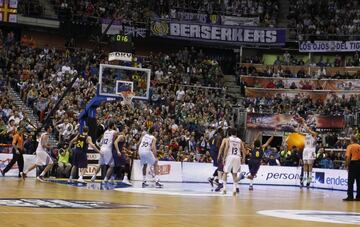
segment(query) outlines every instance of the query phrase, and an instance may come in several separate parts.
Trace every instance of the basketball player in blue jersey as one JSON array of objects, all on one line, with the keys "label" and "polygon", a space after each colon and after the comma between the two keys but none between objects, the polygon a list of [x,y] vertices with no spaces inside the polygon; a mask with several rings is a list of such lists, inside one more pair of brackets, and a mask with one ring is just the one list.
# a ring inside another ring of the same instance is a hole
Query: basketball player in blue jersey
[{"label": "basketball player in blue jersey", "polygon": [[154,130],[153,128],[150,128],[149,132],[144,135],[140,138],[140,142],[138,147],[138,151],[140,159],[140,163],[142,167],[143,175],[143,180],[142,187],[147,187],[149,186],[146,181],[147,169],[147,165],[153,166],[154,167],[153,176],[152,176],[155,180],[155,186],[158,187],[163,187],[162,183],[161,185],[159,181],[159,180],[156,176],[158,168],[158,163],[157,165],[158,160],[154,157],[156,157],[156,138],[151,134],[155,131]]},{"label": "basketball player in blue jersey", "polygon": [[[220,129],[210,138],[210,143],[209,141],[210,147],[210,155],[213,160],[213,166],[217,167],[213,174],[213,177],[210,177],[208,180],[212,188],[214,183],[217,184],[218,187],[220,183],[221,185],[222,183],[222,174],[223,168],[221,160],[220,162],[218,161],[219,151],[220,145],[221,147],[222,137],[223,137],[221,132]],[[218,188],[217,187],[216,191],[219,191],[221,188],[222,187]]]},{"label": "basketball player in blue jersey", "polygon": [[88,160],[87,161],[88,145],[90,145],[96,152],[100,152],[96,146],[94,145],[90,136],[88,136],[89,128],[85,126],[82,133],[78,135],[73,139],[70,142],[69,147],[71,148],[74,143],[75,147],[75,148],[72,155],[72,162],[73,166],[71,172],[68,182],[71,183],[73,182],[73,177],[75,176],[77,169],[79,172],[79,177],[77,181],[83,183],[85,182],[83,178],[85,174],[87,168]]},{"label": "basketball player in blue jersey", "polygon": [[121,174],[123,174],[123,181],[121,182],[128,184],[132,185],[131,184],[128,179],[126,168],[127,166],[126,154],[125,150],[126,138],[125,136],[126,130],[123,130],[118,136],[115,141],[114,143],[113,156],[116,168],[117,166]]},{"label": "basketball player in blue jersey", "polygon": [[261,143],[259,139],[258,138],[260,134],[260,132],[255,138],[253,143],[253,147],[250,154],[250,158],[248,161],[248,166],[250,174],[248,177],[249,181],[250,179],[249,190],[253,190],[253,179],[255,178],[258,171],[259,170],[264,153],[264,149],[268,146],[269,146],[272,141],[274,137],[274,135],[269,138],[264,145],[261,145]]}]

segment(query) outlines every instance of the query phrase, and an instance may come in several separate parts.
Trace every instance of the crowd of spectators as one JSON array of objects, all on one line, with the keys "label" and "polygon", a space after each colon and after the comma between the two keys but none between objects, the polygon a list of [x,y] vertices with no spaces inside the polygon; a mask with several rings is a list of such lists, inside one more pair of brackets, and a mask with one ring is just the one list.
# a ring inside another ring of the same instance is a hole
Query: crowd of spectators
[{"label": "crowd of spectators", "polygon": [[[99,109],[97,118],[99,130],[104,128],[108,119],[116,119],[119,128],[127,133],[126,148],[130,155],[135,155],[136,145],[142,133],[152,127],[157,128],[158,147],[160,160],[194,161],[199,162],[211,162],[209,151],[211,138],[219,129],[226,131],[232,123],[232,102],[224,100],[223,89],[204,89],[184,85],[201,85],[221,88],[222,70],[217,61],[209,58],[203,53],[192,48],[185,48],[173,54],[153,53],[146,57],[139,57],[131,64],[138,67],[151,68],[153,73],[151,83],[156,86],[152,89],[150,102],[135,102],[134,107],[130,108],[118,102],[104,103]],[[61,170],[65,171],[68,167],[67,142],[78,133],[78,117],[88,101],[95,95],[99,63],[107,63],[105,53],[90,50],[70,49],[63,51],[46,48],[36,48],[29,46],[22,46],[16,42],[9,42],[4,35],[5,48],[1,49],[4,63],[1,71],[5,72],[3,80],[18,90],[23,101],[32,108],[41,122],[53,107],[70,82],[74,75],[80,74],[79,78],[56,112],[51,123],[59,134],[58,148],[54,150],[53,155],[63,162]],[[358,105],[354,96],[352,102],[345,100],[331,100],[324,106],[320,106],[308,99],[283,100],[262,98],[254,99],[246,98],[244,104],[251,111],[262,112],[261,108],[270,110],[283,111],[287,108],[295,110],[302,115],[308,114],[310,110],[327,110],[341,114],[343,110],[352,111]],[[6,134],[11,136],[8,131],[14,123],[9,118],[22,119],[23,114],[15,108],[10,99],[4,99],[1,103],[2,122],[1,127],[3,133],[6,127]],[[263,164],[283,164],[285,160],[274,161],[275,155],[269,155],[269,161]],[[37,143],[29,137],[29,153],[33,153]]]},{"label": "crowd of spectators", "polygon": [[183,12],[201,13],[220,15],[227,15],[241,17],[258,17],[260,22],[262,26],[268,26],[272,27],[276,26],[279,14],[279,0],[234,0],[220,1],[212,0],[202,1],[180,0],[172,0],[170,1],[165,1],[164,4],[159,7],[160,11],[155,12],[162,17],[168,18],[172,18],[175,16],[171,16],[175,13],[175,10]]},{"label": "crowd of spectators", "polygon": [[307,34],[319,36],[325,38],[330,35],[342,36],[347,35],[355,35],[359,33],[360,29],[360,5],[358,1],[346,0],[323,0],[313,1],[297,0],[291,2],[289,9],[289,16],[288,14],[289,23],[288,27],[292,28],[296,28],[298,34]]},{"label": "crowd of spectators", "polygon": [[98,22],[98,19],[105,18],[110,19],[114,17],[124,23],[142,22],[146,22],[151,15],[151,11],[149,9],[150,2],[146,1],[116,0],[105,1],[103,0],[94,0],[90,1],[80,0],[52,0],[55,9],[58,13],[60,19],[65,20],[71,20],[79,22]]},{"label": "crowd of spectators", "polygon": [[95,21],[100,18],[112,18],[113,16],[124,23],[143,22],[148,22],[151,17],[172,18],[176,18],[176,12],[201,13],[211,15],[228,15],[242,17],[258,17],[262,26],[276,26],[279,13],[279,0],[231,0],[223,1],[207,0],[203,1],[183,0],[157,1],[133,1],[127,0],[123,1],[115,0],[107,1],[99,0],[93,1],[57,0],[53,0],[54,7],[59,13],[60,18],[65,19],[71,18],[74,20],[86,22],[91,18]]},{"label": "crowd of spectators", "polygon": [[[308,56],[303,55],[301,56],[297,56],[292,54],[286,51],[281,55],[277,55],[272,65],[277,66],[299,66],[322,67],[333,67],[356,66],[360,66],[360,56],[358,52],[353,53],[355,54],[349,55],[341,56],[337,54],[334,56],[329,57],[319,56],[313,56],[311,62]],[[242,63],[259,64],[263,64],[264,62],[263,57],[255,55],[256,56],[247,56],[243,59]]]},{"label": "crowd of spectators", "polygon": [[[152,96],[149,103],[136,102],[134,109],[127,109],[120,103],[107,103],[100,107],[98,113],[98,119],[99,125],[103,124],[110,118],[116,118],[119,123],[126,121],[129,128],[127,148],[132,151],[142,131],[150,127],[158,127],[159,154],[162,155],[162,159],[173,158],[177,160],[200,161],[210,161],[207,147],[209,138],[206,134],[210,127],[228,128],[231,120],[229,116],[231,104],[224,101],[223,89],[221,89],[222,70],[218,62],[205,56],[201,51],[196,51],[192,48],[186,48],[173,54],[158,53],[145,57],[138,57],[138,61],[131,63],[139,67],[151,68],[153,73],[152,84],[157,86],[151,91]],[[54,115],[51,123],[59,135],[59,144],[64,145],[79,132],[78,116],[88,101],[95,95],[99,63],[107,63],[105,55],[101,52],[96,52],[89,50],[70,50],[62,51],[54,49],[21,46],[15,42],[3,49],[6,64],[5,68],[9,84],[18,90],[22,99],[34,112],[41,123],[54,106],[74,76],[80,74],[79,78]],[[175,84],[194,85],[217,86],[218,89],[207,89],[179,86]],[[1,105],[1,110],[6,111],[7,105]]]},{"label": "crowd of spectators", "polygon": [[[327,150],[323,147],[319,146],[316,153],[316,157],[314,161],[314,168],[340,169],[344,169],[345,159],[345,153],[341,150],[331,149]],[[270,148],[264,153],[271,154],[268,160],[277,160],[281,165],[286,166],[301,166],[302,154],[296,146],[295,146],[290,149],[283,149],[278,153],[275,148]]]},{"label": "crowd of spectators", "polygon": [[[36,145],[33,139],[33,132],[37,125],[30,121],[26,114],[23,112],[15,105],[11,95],[10,94],[7,87],[1,85],[0,91],[2,95],[0,102],[0,153],[4,151],[7,152],[12,147],[7,145],[12,143],[12,136],[15,132],[19,126],[26,128],[29,132],[25,134],[24,141],[24,152],[27,154],[32,154]],[[3,81],[3,78],[0,78],[0,81]]]},{"label": "crowd of spectators", "polygon": [[25,1],[18,1],[18,7],[17,9],[19,14],[21,14],[25,16],[36,17],[42,16],[44,12],[44,8],[41,5],[39,0]]},{"label": "crowd of spectators", "polygon": [[309,96],[300,94],[296,95],[291,99],[287,96],[283,96],[279,94],[274,97],[258,97],[254,98],[248,97],[244,98],[243,103],[247,111],[248,112],[269,113],[294,114],[298,113],[303,116],[310,114],[321,114],[326,115],[337,116],[352,115],[358,111],[359,111],[360,102],[359,101],[359,95],[352,95],[348,98],[344,97],[339,97],[335,95],[331,96],[332,97],[324,102],[314,100]]}]

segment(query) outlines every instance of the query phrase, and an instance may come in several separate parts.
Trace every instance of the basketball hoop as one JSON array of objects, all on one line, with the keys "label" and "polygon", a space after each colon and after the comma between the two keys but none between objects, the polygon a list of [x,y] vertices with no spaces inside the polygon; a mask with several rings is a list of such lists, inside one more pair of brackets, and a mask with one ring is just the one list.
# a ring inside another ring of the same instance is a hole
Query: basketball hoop
[{"label": "basketball hoop", "polygon": [[135,95],[135,93],[131,91],[122,91],[124,92],[120,92],[120,94],[123,99],[124,100],[122,100],[125,105],[132,107],[132,101]]}]

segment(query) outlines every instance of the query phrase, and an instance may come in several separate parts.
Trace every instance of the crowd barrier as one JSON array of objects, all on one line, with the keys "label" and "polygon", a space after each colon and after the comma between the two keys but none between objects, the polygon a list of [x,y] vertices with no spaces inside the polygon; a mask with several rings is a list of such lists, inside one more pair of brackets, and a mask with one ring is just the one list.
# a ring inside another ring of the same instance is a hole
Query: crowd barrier
[{"label": "crowd barrier", "polygon": [[341,91],[335,90],[312,90],[290,89],[280,89],[258,88],[253,88],[247,87],[245,90],[246,97],[256,98],[259,97],[269,97],[274,98],[279,96],[283,97],[287,97],[291,100],[297,96],[301,98],[310,97],[313,101],[318,100],[322,102],[328,100],[332,100],[335,95],[339,98],[344,97],[348,99],[352,96],[356,96],[360,94],[360,90],[350,90],[352,91],[345,90]]},{"label": "crowd barrier", "polygon": [[[160,161],[158,174],[161,181],[167,182],[206,183],[208,178],[212,175],[216,168],[210,163],[171,162],[167,161]],[[254,184],[267,185],[290,186],[299,186],[301,169],[302,168],[298,167],[270,166],[261,166],[256,178],[254,180]],[[321,169],[314,168],[312,178],[312,186],[317,188],[339,190],[347,190],[347,170]],[[133,164],[131,180],[141,181],[143,177],[142,174],[142,168],[139,160],[134,160]],[[12,158],[12,154],[0,154],[0,168],[3,169],[9,163]],[[35,155],[24,155],[25,169],[35,163]],[[14,177],[18,176],[18,168],[16,163],[11,170],[5,175]],[[248,176],[249,172],[247,165],[241,165],[241,172]],[[28,173],[28,177],[36,177],[36,171],[34,170]],[[241,181],[241,184],[247,184],[250,182],[246,178]],[[231,178],[229,175],[229,183],[233,183]],[[148,168],[149,172],[154,171],[152,168]]]},{"label": "crowd barrier", "polygon": [[[283,69],[288,69],[292,72],[291,73],[295,74],[300,70],[302,69],[306,71],[307,74],[310,70],[311,75],[312,73],[316,73],[322,67],[314,66],[310,66],[306,65],[302,66],[293,65],[269,65],[259,64],[243,63],[242,65],[246,67],[248,67],[252,66],[256,68],[257,72],[263,72],[267,70],[267,68],[274,69],[272,70],[277,70],[279,66]],[[360,67],[323,67],[325,68],[328,75],[335,75],[336,73],[345,74],[347,73],[351,75],[356,74],[360,69]]]},{"label": "crowd barrier", "polygon": [[[208,178],[212,175],[216,168],[210,163],[200,163],[174,162],[160,161],[159,164],[160,168],[159,175],[159,180],[166,182],[179,182],[202,183],[206,183]],[[254,184],[267,185],[290,186],[298,186],[300,182],[301,167],[268,166],[261,166],[256,178],[254,180]],[[312,186],[317,188],[337,190],[347,190],[347,170],[321,169],[314,168],[312,175]],[[131,179],[139,181],[142,180],[142,170],[139,160],[134,160]],[[247,165],[241,165],[241,172],[246,175],[250,174]],[[248,184],[249,180],[246,178],[241,181],[241,184]],[[230,183],[233,183],[230,175],[228,178]],[[153,171],[152,169],[148,170],[149,171]]]},{"label": "crowd barrier", "polygon": [[350,91],[354,91],[360,88],[360,79],[322,79],[300,78],[295,78],[273,77],[269,77],[247,76],[241,76],[241,81],[245,82],[247,87],[254,87],[267,88],[268,84],[272,82],[276,84],[281,81],[285,88],[290,89],[291,84],[295,84],[297,88],[295,89],[301,89],[305,85],[313,87],[306,90],[317,90],[321,87],[324,90]]}]

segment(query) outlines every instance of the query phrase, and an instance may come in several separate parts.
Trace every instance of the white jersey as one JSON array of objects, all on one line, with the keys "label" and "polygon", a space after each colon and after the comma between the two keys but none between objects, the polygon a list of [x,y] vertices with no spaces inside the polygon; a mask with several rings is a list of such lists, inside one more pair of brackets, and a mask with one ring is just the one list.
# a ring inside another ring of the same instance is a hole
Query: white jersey
[{"label": "white jersey", "polygon": [[149,134],[145,134],[142,138],[141,142],[139,146],[139,151],[144,151],[142,152],[148,151],[146,152],[151,152],[152,143],[155,137],[154,136]]},{"label": "white jersey", "polygon": [[105,150],[109,151],[110,150],[111,152],[114,140],[114,135],[117,133],[115,132],[117,131],[109,129],[111,130],[106,130],[104,133],[102,140],[101,146],[101,150]]},{"label": "white jersey", "polygon": [[312,135],[308,133],[306,133],[305,136],[305,140],[304,149],[315,149],[316,147],[316,141]]},{"label": "white jersey", "polygon": [[241,156],[241,147],[242,143],[241,139],[235,136],[231,136],[228,138],[229,148],[228,146],[227,156],[234,155]]},{"label": "white jersey", "polygon": [[41,151],[47,152],[46,151],[47,149],[42,146],[42,141],[43,141],[45,136],[49,134],[46,132],[42,134],[41,134],[38,145],[36,150],[36,152]]}]

